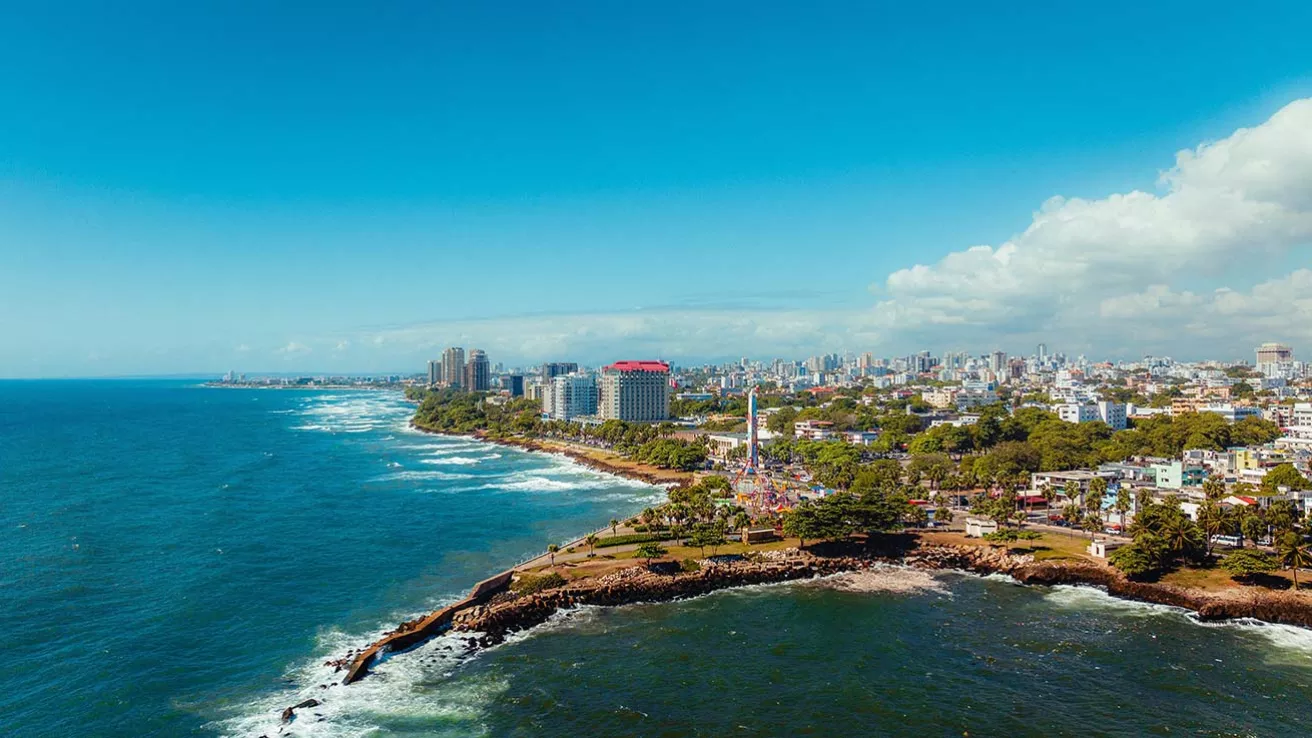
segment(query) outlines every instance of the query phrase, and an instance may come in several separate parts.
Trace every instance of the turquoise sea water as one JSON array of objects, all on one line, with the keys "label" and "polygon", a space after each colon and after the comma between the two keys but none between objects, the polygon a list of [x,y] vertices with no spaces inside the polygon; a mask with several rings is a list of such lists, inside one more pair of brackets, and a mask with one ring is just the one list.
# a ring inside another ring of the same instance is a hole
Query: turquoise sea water
[{"label": "turquoise sea water", "polygon": [[[1000,579],[891,570],[861,579],[746,588],[684,602],[575,611],[468,660],[449,637],[382,662],[376,674],[352,687],[319,688],[340,677],[322,663],[366,642],[394,623],[461,595],[473,582],[545,546],[652,504],[660,490],[591,472],[562,459],[407,431],[408,406],[394,393],[208,390],[187,382],[0,382],[0,627],[6,664],[0,672],[0,734],[23,736],[416,736],[1135,735],[1312,736],[1312,631],[1248,623],[1203,626],[1175,609],[1120,602],[1083,588],[1023,588]],[[324,702],[287,727],[279,724],[278,711],[309,696]]]}]

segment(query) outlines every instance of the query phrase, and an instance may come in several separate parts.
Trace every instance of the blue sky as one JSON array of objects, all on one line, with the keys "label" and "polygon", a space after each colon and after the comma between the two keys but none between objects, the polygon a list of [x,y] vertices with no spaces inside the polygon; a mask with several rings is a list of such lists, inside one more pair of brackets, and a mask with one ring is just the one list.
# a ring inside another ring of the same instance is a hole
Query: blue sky
[{"label": "blue sky", "polygon": [[[0,377],[71,376],[227,371],[416,371],[445,344],[487,347],[494,360],[765,357],[847,349],[889,355],[920,349],[1030,352],[1038,339],[1076,354],[1246,357],[1255,341],[1312,339],[1305,321],[1312,155],[1312,115],[1298,102],[1312,94],[1308,4],[1127,3],[1065,9],[1025,2],[986,12],[969,4],[916,8],[907,3],[545,3],[283,4],[276,3],[34,4],[0,10]],[[1070,199],[1035,218],[1054,195]],[[1199,151],[1181,169],[1179,150]]]}]

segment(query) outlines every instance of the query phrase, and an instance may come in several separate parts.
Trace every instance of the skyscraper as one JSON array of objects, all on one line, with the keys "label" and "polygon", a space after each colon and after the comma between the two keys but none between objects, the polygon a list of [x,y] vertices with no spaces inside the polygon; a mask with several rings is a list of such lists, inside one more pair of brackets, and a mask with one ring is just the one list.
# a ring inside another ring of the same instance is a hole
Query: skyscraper
[{"label": "skyscraper", "polygon": [[574,373],[578,371],[578,367],[577,363],[571,362],[549,362],[543,364],[541,370],[541,378],[544,383],[550,383],[550,380],[555,377]]},{"label": "skyscraper", "polygon": [[502,389],[507,391],[513,397],[522,397],[524,394],[524,376],[520,374],[508,374],[501,376],[500,381]]},{"label": "skyscraper", "polygon": [[1292,361],[1293,354],[1291,346],[1278,343],[1264,343],[1256,349],[1256,364],[1266,364]]},{"label": "skyscraper", "polygon": [[600,381],[598,411],[601,418],[640,422],[656,422],[668,419],[670,394],[669,389],[670,368],[668,364],[658,361],[621,361],[603,368]]},{"label": "skyscraper", "polygon": [[442,357],[442,377],[448,387],[458,388],[462,386],[465,373],[465,353],[463,347],[452,347],[445,350]]},{"label": "skyscraper", "polygon": [[1005,352],[999,350],[992,352],[989,358],[989,369],[995,374],[1000,374],[1005,370],[1007,357]]},{"label": "skyscraper", "polygon": [[428,363],[428,384],[431,386],[438,386],[442,381],[442,364],[441,360],[430,360]]},{"label": "skyscraper", "polygon": [[471,391],[488,391],[491,387],[490,377],[491,379],[490,365],[485,352],[480,349],[471,349],[469,360],[465,367],[465,388]]}]

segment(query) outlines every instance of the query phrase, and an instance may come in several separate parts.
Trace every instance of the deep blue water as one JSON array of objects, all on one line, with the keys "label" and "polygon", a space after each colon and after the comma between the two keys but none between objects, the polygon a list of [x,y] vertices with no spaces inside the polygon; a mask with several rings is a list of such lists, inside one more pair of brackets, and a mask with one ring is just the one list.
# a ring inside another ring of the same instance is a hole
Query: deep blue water
[{"label": "deep blue water", "polygon": [[411,408],[397,393],[207,389],[190,382],[0,382],[0,625],[6,661],[0,679],[0,734],[129,736],[221,733],[229,717],[249,714],[254,704],[276,692],[290,673],[466,590],[470,584],[553,542],[643,507],[661,490],[593,473],[564,460],[466,441],[422,435],[405,429]]},{"label": "deep blue water", "polygon": [[[651,503],[660,490],[597,474],[562,459],[406,431],[409,406],[391,393],[208,390],[187,382],[0,382],[0,625],[6,662],[0,673],[0,735],[37,736],[535,736],[910,735],[940,736],[1312,736],[1312,631],[1250,623],[1201,626],[1181,611],[1114,600],[1090,588],[1023,588],[1003,580],[891,570],[862,578],[739,589],[679,603],[574,611],[471,660],[460,660],[448,638],[384,661],[373,676],[348,688],[318,686],[340,678],[322,661],[368,642],[385,627],[458,596],[477,580],[533,552]],[[280,709],[311,695],[324,701],[288,727],[277,722]]]}]

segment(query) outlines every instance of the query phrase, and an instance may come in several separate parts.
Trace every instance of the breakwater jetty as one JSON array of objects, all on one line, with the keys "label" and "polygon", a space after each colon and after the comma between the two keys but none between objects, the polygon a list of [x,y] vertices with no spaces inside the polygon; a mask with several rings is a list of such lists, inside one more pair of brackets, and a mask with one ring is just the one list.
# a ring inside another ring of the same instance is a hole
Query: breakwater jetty
[{"label": "breakwater jetty", "polygon": [[475,607],[507,589],[513,574],[513,570],[507,570],[477,584],[466,598],[436,611],[424,617],[402,623],[377,641],[356,655],[349,665],[342,683],[348,685],[366,676],[370,668],[380,656],[409,649],[422,643],[444,631],[457,615],[469,608]]}]

